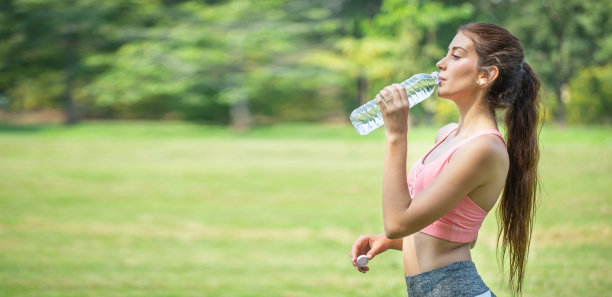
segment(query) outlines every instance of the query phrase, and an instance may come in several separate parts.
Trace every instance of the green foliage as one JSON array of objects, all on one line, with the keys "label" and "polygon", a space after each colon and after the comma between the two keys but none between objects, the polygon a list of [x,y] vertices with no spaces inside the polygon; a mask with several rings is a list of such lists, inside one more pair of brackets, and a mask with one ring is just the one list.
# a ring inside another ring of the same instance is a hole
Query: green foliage
[{"label": "green foliage", "polygon": [[459,117],[457,109],[454,103],[448,100],[442,99],[435,100],[429,100],[423,103],[426,109],[432,111],[433,115],[433,122],[438,125],[453,122],[457,122]]},{"label": "green foliage", "polygon": [[[370,20],[364,20],[364,37],[357,39],[351,37],[340,40],[336,45],[342,52],[344,57],[349,57],[345,61],[349,76],[356,80],[361,78],[366,79],[368,88],[360,96],[362,103],[373,98],[386,85],[403,81],[416,73],[431,72],[436,70],[435,63],[444,55],[446,47],[452,38],[460,24],[468,21],[473,16],[474,8],[470,5],[447,6],[436,2],[419,3],[419,1],[409,1],[394,0],[383,2],[380,13]],[[411,117],[415,122],[430,122],[430,117],[437,112],[439,100],[430,101],[426,104],[419,105],[412,110]],[[436,119],[449,119],[446,115]]]},{"label": "green foliage", "polygon": [[[75,0],[67,1],[8,0],[0,2],[0,96],[3,100],[2,109],[15,112],[49,108],[65,109],[68,117],[117,118],[183,119],[225,124],[238,122],[262,124],[285,121],[346,121],[350,111],[373,97],[386,85],[404,80],[416,73],[433,71],[459,26],[472,21],[490,21],[506,26],[520,38],[526,50],[527,58],[544,82],[550,117],[563,120],[566,104],[561,97],[564,90],[581,69],[605,65],[612,55],[612,22],[610,1],[480,1],[466,4],[462,1],[368,0],[163,1]],[[415,124],[455,120],[456,114],[444,100],[429,100],[413,109],[411,114]]]},{"label": "green foliage", "polygon": [[[329,92],[325,89],[339,89],[336,83],[342,79],[323,68],[303,63],[301,58],[323,46],[314,45],[313,41],[325,41],[326,36],[338,30],[338,21],[330,17],[331,11],[325,8],[309,7],[298,1],[265,1],[256,3],[245,1],[232,1],[211,5],[189,1],[176,5],[164,7],[165,12],[158,11],[165,21],[160,24],[143,30],[145,39],[126,44],[110,57],[92,57],[91,63],[109,63],[109,69],[88,87],[90,94],[102,105],[129,104],[150,98],[166,98],[173,101],[175,109],[189,119],[205,119],[224,122],[229,122],[228,108],[240,101],[249,101],[254,113],[262,118],[273,118],[277,120],[321,120],[315,114],[330,107],[330,102],[316,103],[322,93],[337,97],[338,91]],[[216,106],[218,116],[212,119],[207,111]],[[339,101],[328,97],[322,101]],[[340,110],[337,105],[331,110]]]},{"label": "green foliage", "polygon": [[569,101],[567,105],[568,111],[568,123],[575,123],[602,124],[612,124],[612,85],[609,83],[612,82],[612,63],[601,67],[592,67],[584,69],[572,80],[569,87],[570,91]]},{"label": "green foliage", "polygon": [[11,99],[10,108],[17,111],[35,109],[43,107],[60,107],[66,110],[68,123],[78,120],[77,109],[89,109],[87,98],[78,98],[84,86],[90,82],[100,70],[86,66],[84,60],[89,56],[113,52],[122,41],[115,26],[122,26],[127,6],[136,7],[137,1],[104,1],[104,3],[88,0],[58,1],[27,1],[9,0],[3,2],[0,12],[0,35],[3,45],[0,49],[3,58],[0,64],[0,89]]},{"label": "green foliage", "polygon": [[560,121],[564,121],[565,113],[565,104],[562,97],[563,88],[567,85],[580,69],[593,65],[602,65],[609,62],[612,52],[612,45],[609,32],[612,32],[612,19],[610,15],[612,8],[612,1],[556,0],[552,1],[519,1],[518,5],[511,5],[507,7],[512,13],[508,14],[505,22],[510,30],[518,36],[525,48],[527,61],[532,64],[537,73],[551,91],[555,93],[557,110],[554,117]]}]

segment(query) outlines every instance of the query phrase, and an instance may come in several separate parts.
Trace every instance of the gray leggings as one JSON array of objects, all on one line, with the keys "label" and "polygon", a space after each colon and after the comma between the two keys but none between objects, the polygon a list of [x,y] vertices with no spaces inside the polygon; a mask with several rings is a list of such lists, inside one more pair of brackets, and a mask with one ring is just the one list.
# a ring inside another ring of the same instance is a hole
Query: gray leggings
[{"label": "gray leggings", "polygon": [[409,297],[486,297],[496,297],[484,283],[477,271],[475,265],[472,261],[454,262],[453,263],[425,272],[416,275],[406,276],[407,289]]}]

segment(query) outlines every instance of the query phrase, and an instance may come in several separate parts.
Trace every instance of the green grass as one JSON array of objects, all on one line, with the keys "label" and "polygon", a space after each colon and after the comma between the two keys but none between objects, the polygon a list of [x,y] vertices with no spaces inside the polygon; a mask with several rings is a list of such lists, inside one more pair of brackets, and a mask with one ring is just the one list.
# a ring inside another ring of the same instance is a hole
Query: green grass
[{"label": "green grass", "polygon": [[[348,261],[349,246],[359,234],[381,232],[380,187],[385,135],[380,130],[369,136],[359,136],[348,126],[288,125],[259,128],[242,133],[228,131],[224,128],[175,123],[109,123],[99,122],[70,127],[0,127],[0,296],[379,296],[406,296],[400,253],[392,250],[371,261],[371,270],[366,276],[355,271]],[[560,129],[545,127],[541,135],[542,158],[541,163],[542,199],[540,204],[526,278],[524,296],[606,296],[612,288],[612,128],[591,127]],[[495,258],[496,219],[491,214],[486,220],[473,256],[479,271],[498,296],[507,296]],[[409,163],[413,162],[433,143],[434,128],[414,128],[409,135]]]}]

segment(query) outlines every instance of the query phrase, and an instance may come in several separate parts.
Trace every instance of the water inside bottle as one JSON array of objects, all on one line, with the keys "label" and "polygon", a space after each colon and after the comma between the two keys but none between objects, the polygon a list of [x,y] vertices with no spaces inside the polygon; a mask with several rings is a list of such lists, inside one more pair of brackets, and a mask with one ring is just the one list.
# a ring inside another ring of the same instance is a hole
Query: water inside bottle
[{"label": "water inside bottle", "polygon": [[[433,71],[431,74],[422,73],[413,75],[412,77],[401,83],[405,87],[409,102],[410,107],[412,107],[430,96],[439,82],[438,73]],[[384,124],[382,114],[375,98],[367,103],[354,110],[351,114],[350,119],[359,134],[364,135],[368,134]]]}]

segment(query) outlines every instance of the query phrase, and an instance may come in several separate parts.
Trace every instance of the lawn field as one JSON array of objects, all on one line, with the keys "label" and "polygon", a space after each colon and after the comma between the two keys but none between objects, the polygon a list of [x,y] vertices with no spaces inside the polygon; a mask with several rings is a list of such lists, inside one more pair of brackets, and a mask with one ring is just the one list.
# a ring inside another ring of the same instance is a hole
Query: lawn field
[{"label": "lawn field", "polygon": [[[382,232],[380,192],[384,149],[384,131],[375,131],[372,135],[360,136],[351,127],[332,125],[288,125],[258,128],[240,134],[223,128],[179,123],[149,123],[93,122],[71,127],[22,127],[0,126],[0,296],[287,296],[406,296],[400,253],[393,250],[378,256],[370,263],[371,271],[364,275],[354,270],[347,257],[353,240],[360,234]],[[541,196],[524,288],[524,297],[612,296],[612,128],[593,127],[565,128],[544,127],[541,133]],[[496,220],[492,213],[482,227],[473,257],[481,275],[498,296],[509,296],[496,261]],[[436,129],[423,127],[409,131],[409,166],[432,145]]]}]

